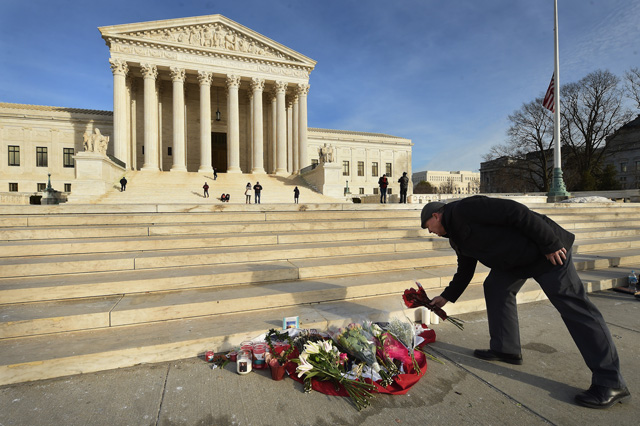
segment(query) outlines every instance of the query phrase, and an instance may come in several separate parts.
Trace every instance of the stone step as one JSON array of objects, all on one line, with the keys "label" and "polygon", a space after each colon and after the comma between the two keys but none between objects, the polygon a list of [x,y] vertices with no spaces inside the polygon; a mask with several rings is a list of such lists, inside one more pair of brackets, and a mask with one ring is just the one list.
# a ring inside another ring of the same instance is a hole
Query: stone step
[{"label": "stone step", "polygon": [[[258,262],[283,260],[296,261],[301,270],[302,277],[322,276],[313,274],[324,274],[328,264],[332,264],[336,271],[334,275],[355,273],[360,267],[373,268],[387,267],[392,262],[378,256],[381,265],[376,267],[375,262],[367,261],[351,268],[348,262],[359,260],[352,256],[382,254],[388,257],[393,253],[419,251],[408,256],[419,264],[433,267],[433,262],[450,261],[437,259],[442,253],[437,251],[435,255],[427,251],[436,248],[448,248],[446,240],[419,239],[403,238],[393,239],[337,241],[289,244],[270,244],[266,240],[264,245],[244,245],[210,248],[199,248],[146,251],[130,251],[78,254],[6,257],[0,259],[0,278],[80,273],[136,270],[245,262]],[[616,241],[611,239],[591,240],[582,248],[577,244],[576,252],[590,252],[598,250],[611,250],[637,247],[636,237],[626,237]],[[390,258],[398,265],[406,264],[407,260],[400,254]],[[334,260],[321,258],[343,257],[339,266]]]},{"label": "stone step", "polygon": [[[322,279],[312,279],[314,271],[309,272],[305,266],[296,265],[300,278],[312,277],[298,280],[295,271],[283,264],[272,264],[269,271],[278,274],[282,279],[261,281],[252,279],[247,284],[225,285],[215,282],[197,289],[193,283],[179,291],[165,291],[161,288],[155,288],[150,292],[143,290],[149,285],[149,280],[137,283],[138,288],[130,289],[122,281],[113,287],[123,289],[122,294],[84,299],[25,304],[0,305],[0,338],[126,325],[246,311],[260,310],[313,303],[319,303],[396,293],[402,291],[402,287],[413,281],[420,281],[427,288],[439,289],[447,285],[455,272],[452,262],[453,256],[442,267],[437,263],[421,264],[410,256],[404,264],[398,259],[390,259],[394,266],[380,266],[376,269],[365,267],[372,265],[348,259],[343,261],[350,269],[345,269],[356,275],[328,277],[326,270]],[[640,251],[618,252],[599,255],[596,262],[589,256],[575,256],[574,262],[577,270],[607,269],[611,266],[634,263],[640,260]],[[474,283],[482,282],[488,272],[487,268],[480,266],[474,277]],[[332,274],[343,272],[334,264],[329,266]]]},{"label": "stone step", "polygon": [[[333,327],[342,327],[353,321],[368,319],[375,321],[388,321],[391,317],[414,319],[414,311],[403,307],[401,296],[403,289],[415,284],[408,282],[396,286],[397,290],[395,294],[271,309],[159,322],[155,323],[97,329],[0,340],[0,385],[120,368],[141,363],[152,363],[192,357],[207,350],[223,352],[238,346],[241,341],[253,338],[272,328],[278,328],[284,317],[299,316],[301,327],[323,330]],[[454,315],[484,310],[484,299],[481,284],[471,285],[457,303],[446,305],[447,314]],[[618,268],[581,274],[588,290],[601,290],[617,285],[626,278],[628,271]],[[544,294],[536,283],[529,280],[518,294],[518,303],[525,303],[544,299]],[[431,327],[437,331],[441,327],[453,327],[445,321]],[[436,295],[441,289],[427,286],[428,295]],[[425,280],[424,285],[428,286],[430,282]]]}]

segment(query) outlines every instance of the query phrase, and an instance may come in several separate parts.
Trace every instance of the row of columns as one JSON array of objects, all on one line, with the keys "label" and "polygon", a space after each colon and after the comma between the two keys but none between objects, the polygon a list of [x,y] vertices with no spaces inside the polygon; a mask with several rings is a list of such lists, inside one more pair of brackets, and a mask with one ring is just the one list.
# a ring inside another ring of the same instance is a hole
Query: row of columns
[{"label": "row of columns", "polygon": [[[287,82],[277,80],[274,86],[275,98],[272,102],[272,113],[275,123],[271,137],[274,141],[272,155],[275,160],[275,170],[276,174],[298,173],[301,168],[307,166],[307,104],[308,84],[297,84],[295,97],[286,105]],[[157,66],[150,64],[140,64],[140,70],[143,76],[144,128],[144,163],[141,170],[159,170],[159,160],[158,101],[156,87],[158,73]],[[123,61],[110,59],[114,80],[114,155],[127,163],[128,122],[127,117],[126,77],[129,65]],[[185,108],[184,86],[186,74],[185,69],[170,67],[173,93],[173,164],[170,171],[186,171]],[[240,128],[239,99],[240,75],[226,75],[228,125],[227,130],[227,173],[241,173],[240,162]],[[263,98],[265,79],[252,78],[250,87],[252,99],[251,105],[252,135],[251,139],[252,173],[265,173],[264,165]],[[211,104],[210,99],[213,74],[207,71],[198,71],[198,79],[200,90],[200,163],[199,172],[212,172],[211,155]],[[291,141],[288,153],[287,140]]]}]

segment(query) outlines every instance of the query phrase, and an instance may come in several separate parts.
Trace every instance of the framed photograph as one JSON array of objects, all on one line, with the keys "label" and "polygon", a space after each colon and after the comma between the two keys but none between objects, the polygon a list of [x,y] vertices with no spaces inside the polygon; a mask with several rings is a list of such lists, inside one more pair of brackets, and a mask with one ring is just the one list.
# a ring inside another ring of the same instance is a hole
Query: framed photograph
[{"label": "framed photograph", "polygon": [[299,318],[300,317],[297,316],[293,317],[285,317],[283,320],[283,330],[284,330],[292,328],[299,328]]}]

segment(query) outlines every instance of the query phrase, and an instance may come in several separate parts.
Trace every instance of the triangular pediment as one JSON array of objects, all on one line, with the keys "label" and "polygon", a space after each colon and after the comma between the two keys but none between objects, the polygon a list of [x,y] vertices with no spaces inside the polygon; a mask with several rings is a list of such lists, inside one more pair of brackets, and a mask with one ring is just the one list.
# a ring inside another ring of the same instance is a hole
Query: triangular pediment
[{"label": "triangular pediment", "polygon": [[116,41],[123,43],[152,45],[166,48],[170,50],[185,50],[196,51],[200,54],[223,55],[238,57],[245,57],[292,64],[313,69],[315,61],[221,15],[210,15],[198,17],[146,22],[103,27],[98,28],[109,46]]}]

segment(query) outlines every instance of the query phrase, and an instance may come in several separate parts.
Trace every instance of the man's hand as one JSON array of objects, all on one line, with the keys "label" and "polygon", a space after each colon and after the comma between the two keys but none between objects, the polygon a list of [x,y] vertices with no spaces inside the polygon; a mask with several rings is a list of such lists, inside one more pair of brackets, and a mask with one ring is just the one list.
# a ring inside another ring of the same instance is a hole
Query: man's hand
[{"label": "man's hand", "polygon": [[566,250],[564,247],[559,250],[555,252],[548,254],[544,256],[554,265],[563,265],[563,261],[567,260],[566,259]]},{"label": "man's hand", "polygon": [[437,296],[432,299],[430,304],[428,305],[431,307],[435,307],[442,308],[447,302],[448,304],[448,300],[440,296]]}]

